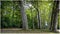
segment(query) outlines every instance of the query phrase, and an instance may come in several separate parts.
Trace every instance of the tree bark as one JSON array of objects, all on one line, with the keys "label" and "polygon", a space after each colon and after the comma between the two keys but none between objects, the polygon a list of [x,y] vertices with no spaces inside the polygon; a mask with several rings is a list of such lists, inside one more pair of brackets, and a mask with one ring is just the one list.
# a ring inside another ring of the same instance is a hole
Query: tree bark
[{"label": "tree bark", "polygon": [[51,19],[50,30],[52,31],[56,31],[57,29],[57,23],[58,25],[57,21],[58,17],[57,19],[59,11],[59,1],[54,1],[53,8]]},{"label": "tree bark", "polygon": [[19,1],[20,8],[21,10],[20,9],[22,18],[23,26],[22,24],[23,29],[27,30],[28,28],[28,26],[27,15],[26,15],[24,6],[25,4],[25,0],[23,0]]},{"label": "tree bark", "polygon": [[38,24],[38,29],[42,28],[41,27],[40,15],[39,11],[40,10],[36,9],[37,10],[37,14]]},{"label": "tree bark", "polygon": [[37,12],[38,22],[38,29],[42,28],[41,27],[40,15],[40,11],[38,9],[38,0],[37,2],[37,9],[36,7]]}]

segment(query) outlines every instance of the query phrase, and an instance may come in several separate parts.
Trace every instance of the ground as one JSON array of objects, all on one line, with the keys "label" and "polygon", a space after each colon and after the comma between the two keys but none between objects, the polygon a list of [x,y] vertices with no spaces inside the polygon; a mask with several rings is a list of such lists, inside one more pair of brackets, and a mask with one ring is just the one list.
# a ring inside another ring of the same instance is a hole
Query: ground
[{"label": "ground", "polygon": [[[55,33],[53,32],[48,31],[50,30],[42,29],[33,29],[25,30],[18,28],[9,28],[7,29],[0,29],[2,33]],[[56,30],[59,31],[60,33],[60,30]]]}]

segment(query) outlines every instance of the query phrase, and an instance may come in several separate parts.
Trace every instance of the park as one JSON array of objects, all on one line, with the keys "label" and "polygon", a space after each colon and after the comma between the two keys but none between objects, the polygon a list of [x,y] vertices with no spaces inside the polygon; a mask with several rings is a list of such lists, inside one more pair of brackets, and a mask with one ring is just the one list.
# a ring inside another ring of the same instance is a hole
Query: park
[{"label": "park", "polygon": [[20,0],[16,1],[17,0],[13,1],[0,1],[0,22],[1,24],[0,29],[2,33],[60,33],[60,1],[58,0],[53,0],[55,1],[51,0]]}]

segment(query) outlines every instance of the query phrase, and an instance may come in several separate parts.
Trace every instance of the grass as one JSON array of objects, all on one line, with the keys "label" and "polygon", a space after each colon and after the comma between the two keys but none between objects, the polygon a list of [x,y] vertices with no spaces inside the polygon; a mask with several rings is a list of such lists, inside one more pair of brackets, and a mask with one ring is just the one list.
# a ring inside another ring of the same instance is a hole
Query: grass
[{"label": "grass", "polygon": [[33,29],[25,30],[21,29],[17,28],[19,29],[15,28],[9,28],[7,29],[6,27],[5,29],[1,29],[1,32],[4,33],[54,33],[52,32],[51,32],[47,29]]}]

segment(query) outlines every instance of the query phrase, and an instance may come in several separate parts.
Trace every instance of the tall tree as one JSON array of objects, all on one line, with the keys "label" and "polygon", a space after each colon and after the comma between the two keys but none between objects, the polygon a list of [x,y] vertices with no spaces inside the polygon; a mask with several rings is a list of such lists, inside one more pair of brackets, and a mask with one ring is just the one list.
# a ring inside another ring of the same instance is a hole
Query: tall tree
[{"label": "tall tree", "polygon": [[40,1],[37,0],[37,6],[36,11],[37,9],[37,13],[38,25],[39,30],[41,27],[40,15],[40,12],[38,8],[38,2]]},{"label": "tall tree", "polygon": [[40,10],[39,12],[38,5],[39,1],[38,0],[36,1],[31,1],[32,6],[33,5],[37,12],[37,19],[38,20],[37,23],[38,21],[37,25],[39,30],[41,27],[40,15]]},{"label": "tall tree", "polygon": [[53,8],[51,18],[50,30],[52,31],[56,31],[57,29],[57,19],[59,11],[59,1],[54,1],[53,6]]},{"label": "tall tree", "polygon": [[21,13],[23,25],[22,24],[23,29],[26,29],[27,31],[28,27],[27,15],[26,15],[24,6],[25,4],[25,0],[21,0],[20,2],[19,0],[20,10],[21,8]]}]

